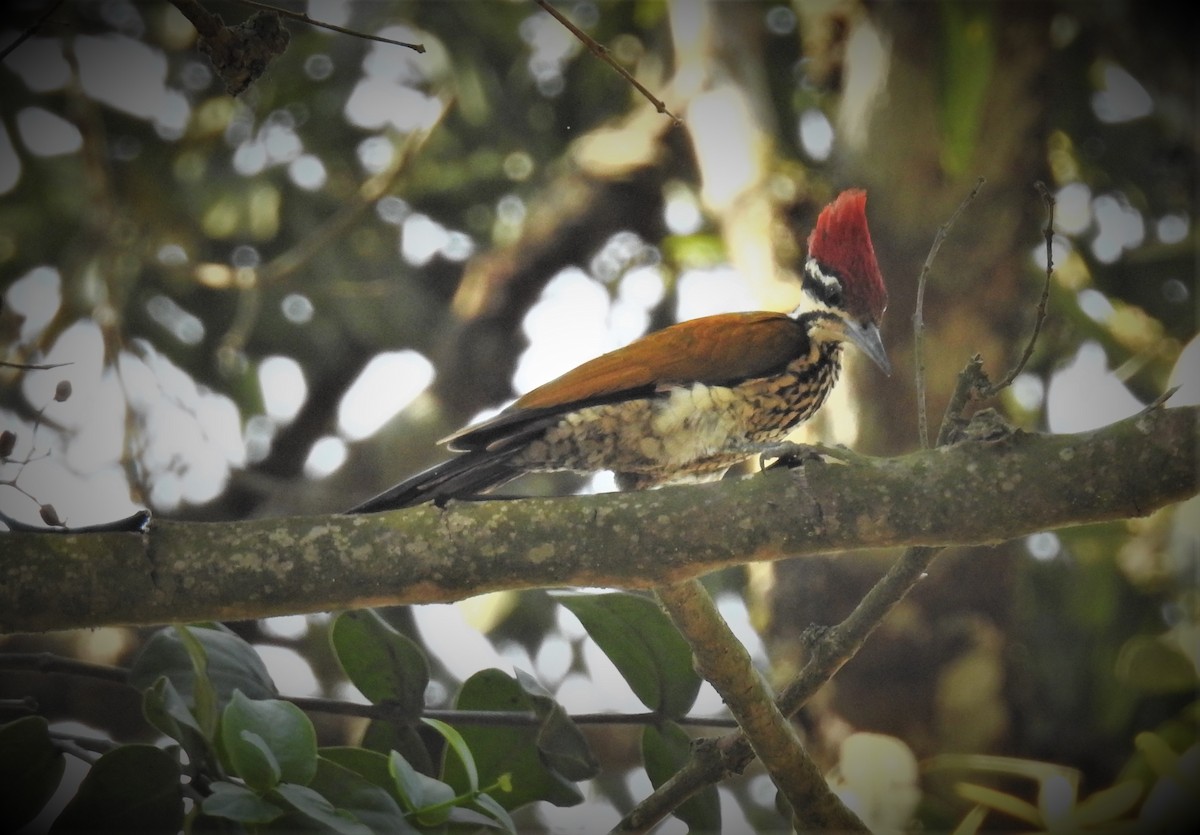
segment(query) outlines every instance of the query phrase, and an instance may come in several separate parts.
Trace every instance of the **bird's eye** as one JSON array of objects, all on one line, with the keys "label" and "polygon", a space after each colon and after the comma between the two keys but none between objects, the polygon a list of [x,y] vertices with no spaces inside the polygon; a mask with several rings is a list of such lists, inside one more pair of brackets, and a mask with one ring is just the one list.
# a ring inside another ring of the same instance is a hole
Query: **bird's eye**
[{"label": "bird's eye", "polygon": [[833,285],[828,287],[826,294],[826,300],[829,305],[833,307],[838,307],[842,306],[843,296],[840,286]]}]

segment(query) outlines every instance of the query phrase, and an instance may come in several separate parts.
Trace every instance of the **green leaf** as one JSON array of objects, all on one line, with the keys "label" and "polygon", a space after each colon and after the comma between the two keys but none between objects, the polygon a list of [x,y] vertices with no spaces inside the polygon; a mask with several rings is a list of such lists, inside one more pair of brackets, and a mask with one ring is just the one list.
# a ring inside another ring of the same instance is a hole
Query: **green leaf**
[{"label": "green leaf", "polygon": [[385,720],[373,720],[367,725],[360,742],[361,747],[385,756],[393,750],[400,752],[412,766],[423,773],[433,775],[437,773],[426,744],[416,727]]},{"label": "green leaf", "polygon": [[[377,833],[399,833],[416,832],[406,820],[403,812],[389,790],[357,772],[322,756],[318,758],[317,772],[308,787],[328,798],[333,798],[338,811],[348,813],[356,820]],[[387,778],[387,761],[382,756],[385,777]]]},{"label": "green leaf", "polygon": [[468,790],[472,793],[479,791],[479,782],[478,771],[472,754],[464,739],[458,731],[443,721],[425,717],[422,722],[437,731],[446,741],[449,748],[455,752],[463,768],[468,780]]},{"label": "green leaf", "polygon": [[1121,647],[1115,666],[1115,673],[1122,684],[1138,692],[1152,694],[1189,693],[1196,691],[1197,681],[1196,667],[1188,656],[1180,647],[1161,636],[1138,635],[1128,640]]},{"label": "green leaf", "polygon": [[412,813],[418,822],[425,825],[436,825],[445,821],[449,814],[451,803],[458,794],[450,785],[441,781],[418,772],[398,753],[392,752],[389,758],[389,769],[406,810]]},{"label": "green leaf", "polygon": [[289,702],[272,699],[251,700],[236,689],[222,715],[220,732],[223,749],[233,770],[255,789],[267,790],[281,781],[307,786],[316,772],[317,762],[316,737],[312,723],[301,710]]},{"label": "green leaf", "polygon": [[1099,828],[1101,825],[1114,822],[1130,811],[1142,798],[1145,792],[1142,783],[1137,780],[1126,780],[1096,792],[1077,804],[1071,819],[1073,824],[1081,828]]},{"label": "green leaf", "polygon": [[[384,790],[409,810],[416,808],[406,798],[413,794],[417,795],[421,805],[428,805],[433,802],[442,802],[433,798],[446,799],[447,795],[441,790],[412,775],[412,765],[406,761],[392,764],[391,757],[404,758],[396,752],[386,756],[377,752],[353,747],[330,747],[321,749],[320,755],[322,760],[352,772],[372,784]],[[405,794],[400,787],[400,780],[405,781],[409,794]],[[392,773],[399,773],[400,779],[395,778]],[[425,774],[426,780],[433,780]],[[318,779],[321,772],[319,766]],[[450,797],[454,796],[451,789]]]},{"label": "green leaf", "polygon": [[1134,740],[1135,747],[1142,755],[1156,776],[1163,777],[1170,775],[1174,772],[1179,761],[1179,756],[1159,734],[1151,732],[1142,732],[1137,735]]},{"label": "green leaf", "polygon": [[372,831],[364,824],[352,818],[349,813],[340,811],[322,794],[308,787],[287,783],[282,783],[274,789],[274,794],[308,819],[320,825],[323,830],[343,835],[372,835]]},{"label": "green leaf", "polygon": [[527,696],[534,711],[541,721],[537,736],[537,747],[546,764],[569,779],[575,781],[589,779],[599,774],[599,767],[585,737],[560,704],[532,676],[519,669],[515,669],[516,681]]},{"label": "green leaf", "polygon": [[27,716],[0,726],[0,788],[7,799],[0,806],[0,831],[13,832],[37,816],[58,788],[65,766],[64,756],[55,749],[50,739],[47,720],[39,716]]},{"label": "green leaf", "polygon": [[194,767],[211,767],[216,761],[212,740],[206,736],[195,716],[169,679],[163,676],[143,692],[143,714],[151,725],[180,744]]},{"label": "green leaf", "polygon": [[374,611],[368,609],[343,613],[336,618],[330,632],[332,645],[340,663],[348,678],[371,703],[395,705],[401,716],[416,719],[424,710],[424,698],[429,679],[428,661],[419,647],[385,621]]},{"label": "green leaf", "polygon": [[665,257],[682,268],[686,267],[709,268],[728,261],[729,255],[725,242],[720,236],[710,233],[695,233],[686,235],[672,235],[665,238],[660,242]]},{"label": "green leaf", "polygon": [[[254,700],[277,696],[277,691],[261,659],[251,645],[224,627],[194,627],[187,628],[187,633],[204,651],[207,676],[215,691],[218,704],[223,706],[237,689]],[[195,706],[195,669],[188,645],[195,649],[190,640],[187,645],[179,630],[167,627],[151,636],[134,661],[128,675],[128,684],[140,690],[152,687],[160,676],[166,676],[191,706]]]},{"label": "green leaf", "polygon": [[355,773],[389,792],[394,792],[395,786],[389,768],[388,756],[375,751],[349,746],[338,746],[336,747],[324,747],[319,750],[319,758],[330,762]]},{"label": "green leaf", "polygon": [[701,679],[694,669],[690,647],[655,602],[645,597],[623,593],[594,595],[556,595],[555,599],[577,617],[592,638],[606,654],[641,701],[650,709],[671,719],[683,717],[691,707],[699,691]]},{"label": "green leaf", "polygon": [[[691,739],[681,727],[673,722],[664,722],[661,728],[647,725],[642,734],[642,751],[643,763],[652,785],[657,789],[681,769],[691,756]],[[692,832],[719,831],[721,823],[720,798],[715,786],[709,785],[675,809],[672,813],[685,823]]]},{"label": "green leaf", "polygon": [[256,792],[243,786],[223,781],[215,781],[210,786],[212,794],[201,803],[201,811],[206,815],[231,820],[245,824],[264,824],[276,819],[283,814],[284,810],[264,798]]},{"label": "green leaf", "polygon": [[474,798],[473,805],[489,817],[497,821],[504,830],[512,835],[518,835],[514,822],[502,805],[487,793],[481,793]]},{"label": "green leaf", "polygon": [[245,781],[250,787],[260,792],[265,792],[281,783],[282,773],[278,760],[265,740],[258,733],[242,729],[232,741],[228,736],[223,739],[223,744],[229,760],[230,770]]},{"label": "green leaf", "polygon": [[192,685],[193,712],[206,737],[211,738],[215,733],[220,714],[219,698],[208,672],[208,654],[206,648],[186,625],[176,625],[174,629],[191,661],[194,675]]},{"label": "green leaf", "polygon": [[51,832],[150,830],[172,832],[179,830],[183,822],[183,803],[179,765],[175,758],[153,745],[124,745],[107,752],[92,766],[75,795],[55,821]]},{"label": "green leaf", "polygon": [[[583,796],[573,783],[543,762],[537,747],[538,729],[530,727],[474,726],[458,727],[461,736],[471,752],[477,768],[479,785],[490,786],[508,775],[513,789],[495,798],[507,811],[535,801],[544,800],[558,806],[570,806],[583,802]],[[529,698],[514,679],[498,669],[487,669],[472,676],[462,685],[455,705],[461,710],[526,711],[533,710]],[[461,793],[468,792],[469,778],[458,758],[446,757],[443,768],[443,779]]]},{"label": "green leaf", "polygon": [[1027,824],[1037,827],[1042,824],[1041,814],[1037,807],[1018,797],[989,787],[960,781],[955,787],[957,794],[969,802],[988,807],[1011,816]]}]

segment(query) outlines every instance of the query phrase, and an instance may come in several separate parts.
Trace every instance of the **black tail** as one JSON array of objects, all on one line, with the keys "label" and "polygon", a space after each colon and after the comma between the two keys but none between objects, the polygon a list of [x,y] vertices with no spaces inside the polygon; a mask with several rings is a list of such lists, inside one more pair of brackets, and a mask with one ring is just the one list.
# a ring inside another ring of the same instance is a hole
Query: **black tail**
[{"label": "black tail", "polygon": [[512,466],[508,461],[519,449],[502,451],[473,450],[459,455],[407,479],[370,499],[347,510],[347,514],[371,513],[413,506],[431,501],[441,506],[453,498],[471,498],[506,483],[521,474],[523,470]]}]

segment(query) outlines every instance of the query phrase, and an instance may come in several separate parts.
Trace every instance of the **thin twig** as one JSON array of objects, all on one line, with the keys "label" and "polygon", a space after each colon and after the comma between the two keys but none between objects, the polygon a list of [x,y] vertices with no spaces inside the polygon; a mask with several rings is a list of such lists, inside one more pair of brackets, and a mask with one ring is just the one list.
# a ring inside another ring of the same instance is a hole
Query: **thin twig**
[{"label": "thin twig", "polygon": [[287,18],[340,33],[364,39],[405,47],[420,53],[426,53],[425,45],[418,43],[408,43],[341,27],[336,25],[313,19],[305,13],[288,10],[253,0],[236,0],[241,4],[267,11],[273,12]]},{"label": "thin twig", "polygon": [[1168,388],[1140,411],[1139,416],[1144,415],[1163,407],[1167,401],[1183,387],[1180,385],[1176,385]]},{"label": "thin twig", "polygon": [[[440,709],[423,709],[420,717],[438,719],[456,725],[470,725],[520,727],[538,727],[543,720],[531,711],[507,711]],[[365,704],[313,697],[280,696],[306,711],[363,718],[408,721],[411,717],[399,714],[386,704]],[[651,712],[632,714],[610,713],[571,714],[569,719],[576,724],[598,726],[627,725],[643,726],[661,724],[663,715]],[[682,717],[673,721],[683,726],[729,728],[737,727],[736,721],[730,718]]]},{"label": "thin twig", "polygon": [[537,4],[555,18],[577,38],[597,57],[614,69],[655,106],[656,111],[669,117],[676,126],[681,125],[682,120],[669,111],[664,102],[659,99],[613,58],[609,49],[598,42],[574,24],[546,0],[536,0]]},{"label": "thin twig", "polygon": [[780,709],[790,716],[799,710],[811,696],[854,656],[877,626],[923,577],[933,559],[942,549],[938,547],[909,547],[868,592],[849,615],[839,624],[823,632],[811,648],[808,661],[793,681],[779,694]]},{"label": "thin twig", "polygon": [[[544,720],[531,711],[500,711],[427,708],[421,711],[420,717],[441,720],[455,725],[509,727],[539,727]],[[362,704],[330,699],[281,695],[281,699],[288,701],[308,712],[396,721],[412,720],[410,716],[401,716],[387,704]],[[599,726],[628,725],[633,726],[660,725],[664,716],[653,712],[631,714],[613,713],[595,713],[569,714],[570,721],[578,725]],[[733,718],[723,717],[685,716],[671,720],[681,726],[721,728],[734,728],[738,725]]]},{"label": "thin twig", "polygon": [[922,449],[929,449],[929,444],[923,343],[925,330],[923,314],[925,289],[928,277],[935,259],[951,228],[966,208],[976,197],[985,182],[984,177],[979,177],[973,189],[961,203],[948,220],[939,227],[922,268],[918,281],[915,309],[913,316],[915,377],[919,440]]},{"label": "thin twig", "polygon": [[223,26],[221,18],[207,9],[197,0],[170,0],[180,13],[184,15],[202,37],[207,38],[217,37]]},{"label": "thin twig", "polygon": [[[33,527],[38,530],[61,529],[66,527],[51,504],[42,502],[34,495],[17,483],[30,463],[50,456],[49,450],[41,455],[36,454],[38,433],[42,425],[46,409],[50,406],[49,402],[37,410],[31,429],[30,449],[23,459],[15,460],[0,457],[0,463],[16,465],[16,472],[9,478],[0,481],[0,485],[11,487],[28,498],[32,503],[38,506],[40,516],[48,528],[42,529],[26,525],[10,517],[5,513],[0,512],[0,520],[12,530],[27,530]],[[56,398],[50,402],[57,402]],[[59,386],[64,384],[60,381]]]},{"label": "thin twig", "polygon": [[67,362],[43,364],[35,364],[21,363],[6,361],[0,361],[0,367],[3,367],[12,369],[25,371],[38,370],[51,370],[62,367],[73,365],[73,362]]},{"label": "thin twig", "polygon": [[[0,669],[30,670],[46,674],[54,673],[97,679],[119,684],[128,684],[128,669],[74,659],[47,652],[0,654]],[[425,709],[421,715],[463,725],[538,726],[542,721],[532,712],[512,711],[472,711]],[[394,720],[401,717],[389,705],[363,704],[323,698],[280,695],[305,711],[374,719]],[[615,725],[649,725],[661,723],[663,717],[658,713],[646,712],[634,714],[602,713],[571,714],[570,719],[577,724],[602,726]],[[737,726],[735,721],[727,717],[714,718],[697,716],[686,716],[674,720],[678,725],[701,727],[731,728]]]},{"label": "thin twig", "polygon": [[36,713],[39,709],[39,703],[37,699],[31,696],[26,696],[19,698],[0,698],[0,711],[7,713],[26,713],[31,714]]},{"label": "thin twig", "polygon": [[938,434],[937,445],[942,446],[950,442],[959,428],[965,423],[963,416],[966,408],[979,391],[988,386],[988,378],[984,370],[982,356],[975,354],[958,376],[955,388],[947,405]]},{"label": "thin twig", "polygon": [[994,396],[1009,386],[1024,369],[1031,357],[1045,320],[1054,266],[1052,252],[1054,233],[1056,200],[1044,183],[1037,181],[1035,186],[1047,210],[1047,223],[1043,230],[1046,253],[1046,264],[1045,279],[1036,312],[1034,328],[1019,360],[999,382],[982,390],[979,395],[985,398]]},{"label": "thin twig", "polygon": [[46,10],[33,24],[26,29],[12,42],[0,50],[0,61],[2,61],[12,52],[41,28],[46,21],[50,18],[63,2],[63,0],[53,0]]},{"label": "thin twig", "polygon": [[47,674],[52,673],[64,674],[103,680],[123,684],[127,682],[128,671],[122,668],[69,658],[48,652],[33,652],[31,653],[10,653],[0,654],[0,669],[29,670]]}]

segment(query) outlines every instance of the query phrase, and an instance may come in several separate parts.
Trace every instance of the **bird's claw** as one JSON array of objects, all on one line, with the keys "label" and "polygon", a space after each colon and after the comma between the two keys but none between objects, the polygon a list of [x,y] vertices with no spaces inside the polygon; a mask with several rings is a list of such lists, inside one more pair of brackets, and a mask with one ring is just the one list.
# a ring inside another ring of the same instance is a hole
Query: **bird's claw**
[{"label": "bird's claw", "polygon": [[[859,456],[842,446],[830,446],[822,444],[804,444],[785,441],[760,450],[760,469],[765,470],[781,466],[791,468],[803,465],[811,461],[849,463]],[[765,463],[770,459],[775,459],[769,464]]]}]

